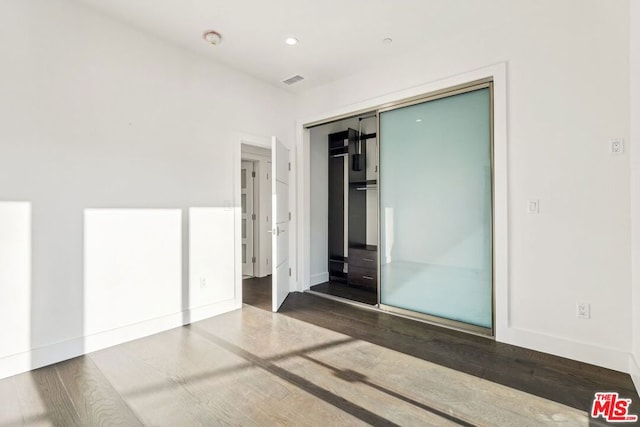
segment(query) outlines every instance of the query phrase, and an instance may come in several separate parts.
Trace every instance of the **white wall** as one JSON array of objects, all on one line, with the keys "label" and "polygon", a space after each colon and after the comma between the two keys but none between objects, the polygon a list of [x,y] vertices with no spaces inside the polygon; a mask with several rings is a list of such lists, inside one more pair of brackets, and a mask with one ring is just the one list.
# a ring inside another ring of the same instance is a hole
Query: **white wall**
[{"label": "white wall", "polygon": [[636,387],[640,393],[640,4],[636,1],[630,1],[630,44],[629,48],[630,56],[630,139],[628,146],[630,155],[631,175],[632,265],[632,277],[633,297],[632,301],[633,311],[633,356],[630,369],[632,373]]},{"label": "white wall", "polygon": [[[609,138],[629,138],[628,1],[570,0],[559,2],[545,0],[534,2],[488,1],[485,14],[477,17],[484,25],[477,32],[461,28],[457,37],[435,40],[407,55],[344,79],[304,93],[299,98],[299,122],[348,110],[349,106],[367,108],[372,99],[413,87],[464,73],[503,61],[507,61],[507,115],[501,119],[508,119],[508,228],[509,232],[508,297],[508,334],[503,335],[508,342],[621,370],[628,370],[628,355],[631,349],[629,170],[628,155],[613,156],[607,151]],[[575,314],[577,301],[591,303],[591,320],[578,319]],[[538,216],[525,213],[527,199],[540,199],[541,212]]]},{"label": "white wall", "polygon": [[[0,378],[1,377],[240,306],[235,282],[219,280],[224,277],[235,277],[233,263],[213,260],[192,251],[233,250],[234,211],[240,206],[234,191],[234,166],[239,160],[232,131],[261,135],[278,135],[287,145],[293,141],[293,100],[288,93],[173,47],[161,41],[66,0],[4,0],[0,7],[0,214],[19,226],[0,248],[0,266],[18,256],[20,263],[10,274],[0,274],[0,313],[11,313],[11,319],[1,316]],[[191,225],[204,231],[223,230],[213,238],[188,244]],[[205,277],[205,289],[189,287],[189,270]],[[152,233],[167,246],[156,251],[149,248],[145,233]],[[161,283],[155,267],[167,261],[168,276]],[[110,280],[85,280],[110,267]],[[118,248],[126,249],[129,259],[118,258]],[[211,209],[189,213],[193,207]],[[8,299],[7,288],[17,295]]]},{"label": "white wall", "polygon": [[310,201],[311,205],[310,232],[311,243],[310,248],[310,286],[328,281],[328,161],[328,134],[341,130],[341,125],[335,123],[311,129],[310,134],[311,141],[310,146],[310,161],[311,165],[310,172],[311,182]]}]

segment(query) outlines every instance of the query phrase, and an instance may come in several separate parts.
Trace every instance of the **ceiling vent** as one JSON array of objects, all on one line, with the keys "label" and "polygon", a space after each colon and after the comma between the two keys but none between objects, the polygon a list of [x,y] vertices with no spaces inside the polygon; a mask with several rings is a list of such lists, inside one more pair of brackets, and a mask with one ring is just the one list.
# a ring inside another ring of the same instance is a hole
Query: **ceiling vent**
[{"label": "ceiling vent", "polygon": [[296,75],[282,81],[282,83],[286,84],[287,85],[291,85],[296,83],[304,79],[305,78],[299,75]]}]

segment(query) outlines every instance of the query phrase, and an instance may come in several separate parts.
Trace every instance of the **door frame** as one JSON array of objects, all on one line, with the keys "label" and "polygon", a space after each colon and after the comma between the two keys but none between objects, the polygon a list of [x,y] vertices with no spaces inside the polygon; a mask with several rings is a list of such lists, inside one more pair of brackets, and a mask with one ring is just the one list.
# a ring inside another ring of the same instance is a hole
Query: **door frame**
[{"label": "door frame", "polygon": [[242,162],[246,161],[250,161],[254,163],[254,169],[256,176],[254,183],[254,211],[257,216],[254,226],[254,253],[256,257],[256,264],[254,272],[254,277],[264,277],[271,274],[271,235],[266,231],[271,229],[270,223],[267,218],[271,219],[271,183],[266,174],[270,177],[271,171],[270,165],[271,161],[270,150],[268,158],[262,151],[254,151],[254,149],[263,150],[269,150],[265,147],[259,147],[255,145],[248,145],[243,143],[241,146],[241,152]]},{"label": "door frame", "polygon": [[[233,200],[224,201],[224,208],[234,209],[234,253],[235,303],[238,308],[242,308],[242,263],[241,202],[241,176],[242,144],[268,149],[272,148],[271,136],[260,136],[238,131],[234,131],[229,135],[234,144],[233,151]],[[296,164],[298,160],[296,146],[284,144],[289,147],[291,167],[289,200],[292,217],[290,224],[289,246],[291,275],[289,279],[289,288],[290,292],[298,289],[297,276],[299,256],[297,252],[298,232],[298,224],[296,220],[298,214],[297,183]]]},{"label": "door frame", "polygon": [[486,67],[417,86],[408,89],[374,98],[342,108],[302,119],[296,122],[297,161],[301,169],[298,180],[297,207],[301,216],[298,247],[298,264],[301,268],[299,291],[309,290],[311,277],[310,266],[311,231],[310,226],[311,217],[310,146],[310,127],[353,116],[361,113],[384,108],[412,98],[421,97],[475,81],[492,78],[494,87],[493,99],[494,153],[494,291],[495,304],[494,309],[494,337],[497,341],[506,342],[512,341],[514,332],[510,327],[509,311],[508,258],[508,228],[507,113],[507,98],[506,63],[499,63]]}]

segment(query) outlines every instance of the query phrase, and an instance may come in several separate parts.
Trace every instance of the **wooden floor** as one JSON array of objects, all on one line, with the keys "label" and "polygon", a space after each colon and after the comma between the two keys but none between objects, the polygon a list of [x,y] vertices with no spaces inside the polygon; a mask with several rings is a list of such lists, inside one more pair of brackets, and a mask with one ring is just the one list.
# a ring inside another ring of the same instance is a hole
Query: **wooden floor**
[{"label": "wooden floor", "polygon": [[331,295],[370,305],[377,305],[377,293],[366,290],[361,288],[350,286],[345,283],[335,282],[331,282],[331,281],[312,286],[310,289],[316,292]]},{"label": "wooden floor", "polygon": [[262,278],[252,278],[243,280],[243,303],[259,308],[270,311],[272,310],[272,287],[271,276],[267,276]]},{"label": "wooden floor", "polygon": [[485,425],[489,426],[590,425],[588,414],[594,391],[616,391],[634,400],[633,412],[638,414],[638,398],[627,375],[419,323],[377,312],[357,308],[307,294],[291,293],[279,314],[270,313],[270,292],[256,280],[243,286],[245,302],[243,309],[0,381],[0,426],[29,425],[83,426],[104,425],[140,426],[293,425],[345,426],[352,425]]}]

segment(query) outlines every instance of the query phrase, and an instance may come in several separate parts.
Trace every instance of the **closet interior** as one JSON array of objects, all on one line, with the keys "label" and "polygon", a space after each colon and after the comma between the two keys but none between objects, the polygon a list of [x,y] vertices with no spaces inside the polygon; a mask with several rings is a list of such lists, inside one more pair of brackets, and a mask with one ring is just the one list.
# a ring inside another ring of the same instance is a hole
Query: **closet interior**
[{"label": "closet interior", "polygon": [[318,208],[326,211],[326,237],[320,235],[318,240],[326,238],[326,259],[328,275],[322,282],[311,287],[312,291],[348,299],[356,302],[373,305],[378,304],[378,205],[377,182],[378,174],[377,151],[377,121],[375,114],[366,114],[359,116],[327,124],[310,130],[317,160],[313,162],[313,167],[326,168],[326,177],[321,173],[314,174],[315,182],[311,185],[318,191],[326,190],[326,204]]}]

